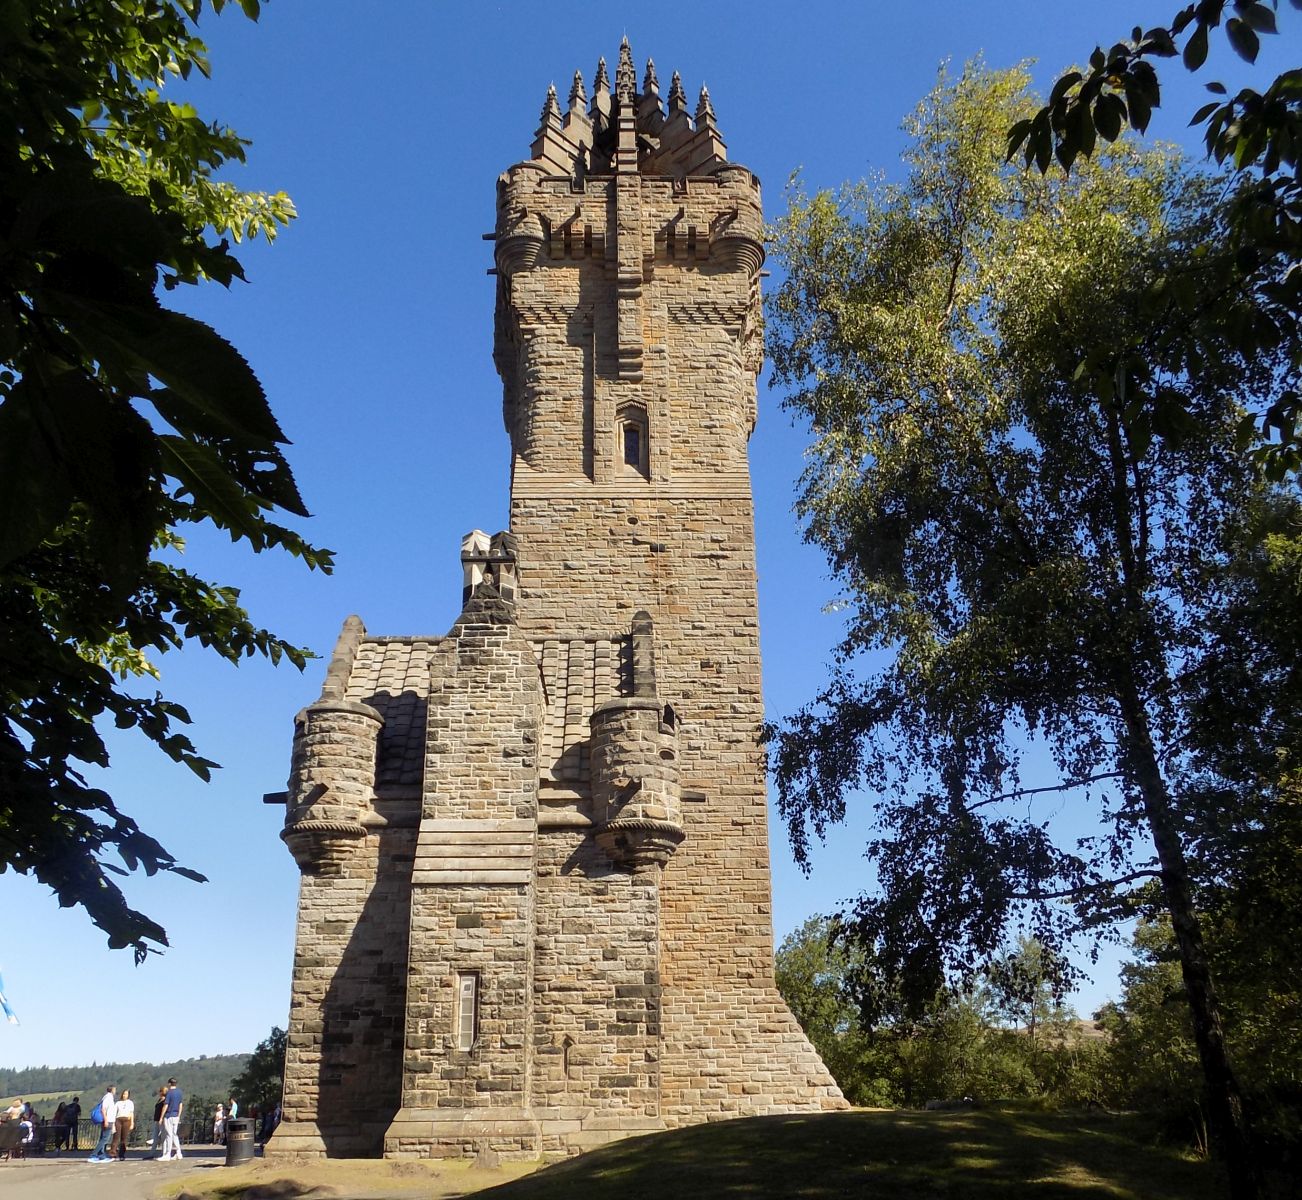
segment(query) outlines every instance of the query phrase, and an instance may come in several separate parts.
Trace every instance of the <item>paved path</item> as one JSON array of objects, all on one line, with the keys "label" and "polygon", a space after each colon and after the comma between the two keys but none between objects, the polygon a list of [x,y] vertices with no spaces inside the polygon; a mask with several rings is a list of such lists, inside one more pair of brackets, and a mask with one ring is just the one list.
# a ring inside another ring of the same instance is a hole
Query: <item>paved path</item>
[{"label": "paved path", "polygon": [[0,1163],[0,1195],[9,1200],[147,1200],[161,1183],[180,1174],[224,1167],[226,1151],[223,1147],[200,1146],[184,1148],[185,1157],[179,1161],[160,1161],[148,1158],[138,1151],[130,1153],[126,1162],[88,1163],[86,1152],[68,1152]]}]

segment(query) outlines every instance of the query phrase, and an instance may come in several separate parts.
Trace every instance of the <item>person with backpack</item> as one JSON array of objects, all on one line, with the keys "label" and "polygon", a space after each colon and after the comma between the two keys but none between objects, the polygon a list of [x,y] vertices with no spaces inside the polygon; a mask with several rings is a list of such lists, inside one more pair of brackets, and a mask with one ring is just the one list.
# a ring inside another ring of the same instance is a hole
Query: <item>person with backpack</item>
[{"label": "person with backpack", "polygon": [[101,1163],[111,1161],[107,1151],[115,1130],[117,1104],[115,1095],[116,1085],[107,1084],[105,1093],[91,1114],[91,1121],[98,1125],[100,1130],[98,1143],[87,1161],[93,1163]]}]

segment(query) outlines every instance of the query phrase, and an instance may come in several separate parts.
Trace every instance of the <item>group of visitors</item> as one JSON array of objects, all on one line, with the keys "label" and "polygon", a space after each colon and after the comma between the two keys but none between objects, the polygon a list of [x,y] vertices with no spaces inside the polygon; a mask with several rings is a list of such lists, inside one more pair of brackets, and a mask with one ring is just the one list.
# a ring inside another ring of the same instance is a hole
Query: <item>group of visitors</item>
[{"label": "group of visitors", "polygon": [[75,1122],[81,1107],[75,1098],[72,1103],[60,1103],[53,1117],[48,1119],[40,1115],[29,1102],[19,1098],[0,1112],[0,1152],[6,1160],[15,1156],[23,1156],[35,1149],[55,1148],[62,1149],[71,1138],[72,1148],[77,1148]]},{"label": "group of visitors", "polygon": [[36,1128],[40,1119],[34,1111],[31,1104],[21,1099],[17,1099],[4,1110],[0,1112],[0,1153],[6,1161],[15,1156],[24,1154],[34,1141]]},{"label": "group of visitors", "polygon": [[[93,1163],[126,1160],[128,1140],[135,1127],[135,1102],[130,1098],[130,1089],[123,1088],[119,1096],[115,1084],[108,1084],[104,1094],[90,1115],[92,1121],[100,1130],[97,1145],[87,1161]],[[169,1078],[167,1084],[159,1089],[153,1112],[154,1125],[151,1146],[161,1161],[183,1158],[179,1136],[179,1125],[184,1105],[182,1092],[175,1078]]]},{"label": "group of visitors", "polygon": [[212,1143],[217,1144],[225,1144],[227,1131],[226,1124],[228,1120],[235,1120],[238,1116],[239,1106],[236,1098],[232,1097],[229,1100],[229,1108],[225,1107],[220,1101],[217,1105],[214,1112],[212,1132]]},{"label": "group of visitors", "polygon": [[[83,1112],[79,1096],[59,1105],[49,1121],[35,1113],[30,1103],[19,1099],[0,1111],[0,1158],[29,1152],[40,1135],[35,1150],[78,1150],[78,1126]],[[136,1127],[137,1107],[129,1089],[108,1083],[101,1098],[88,1115],[96,1135],[96,1142],[87,1162],[126,1161],[129,1141]],[[146,1149],[161,1161],[182,1159],[180,1128],[185,1101],[175,1078],[159,1089],[152,1109],[153,1130]],[[213,1142],[225,1145],[230,1129],[229,1122],[237,1118],[241,1107],[233,1096],[227,1104],[217,1103],[211,1128]],[[267,1142],[282,1118],[280,1104],[260,1112],[256,1104],[250,1114],[256,1142]],[[191,1128],[191,1136],[203,1134]]]}]

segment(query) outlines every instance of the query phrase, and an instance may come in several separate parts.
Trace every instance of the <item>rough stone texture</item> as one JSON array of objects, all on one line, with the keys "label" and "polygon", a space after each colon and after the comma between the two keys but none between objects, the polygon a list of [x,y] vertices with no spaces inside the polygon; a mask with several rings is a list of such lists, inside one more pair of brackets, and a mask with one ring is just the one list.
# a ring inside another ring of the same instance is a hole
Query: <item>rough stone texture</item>
[{"label": "rough stone texture", "polygon": [[[383,1152],[388,1156],[561,1155],[649,1129],[739,1115],[845,1107],[843,1098],[774,987],[764,763],[756,740],[762,714],[752,503],[747,458],[761,354],[758,276],[763,257],[759,182],[727,158],[705,90],[691,119],[676,75],[665,108],[650,64],[640,95],[625,42],[612,91],[603,65],[590,103],[578,78],[566,114],[549,91],[531,160],[511,168],[498,183],[496,357],[513,459],[510,532],[468,535],[462,548],[464,614],[445,638],[371,638],[355,617],[346,622],[320,701],[300,714],[285,837],[303,869],[287,1072],[287,1120],[268,1147],[273,1156]],[[472,1048],[459,1049],[459,989],[467,975],[479,981],[478,1017]]]}]

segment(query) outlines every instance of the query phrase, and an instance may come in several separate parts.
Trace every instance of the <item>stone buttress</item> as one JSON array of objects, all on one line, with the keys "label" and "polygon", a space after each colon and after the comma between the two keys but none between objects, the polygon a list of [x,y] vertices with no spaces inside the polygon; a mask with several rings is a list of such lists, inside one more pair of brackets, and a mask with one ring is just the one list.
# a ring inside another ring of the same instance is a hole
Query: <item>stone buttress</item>
[{"label": "stone buttress", "polygon": [[495,352],[512,455],[510,531],[490,538],[475,530],[463,543],[463,613],[445,638],[370,638],[355,617],[346,624],[320,700],[299,715],[284,837],[303,870],[286,1079],[286,1120],[268,1148],[273,1155],[380,1153],[393,1157],[565,1154],[637,1132],[729,1116],[841,1108],[846,1102],[779,996],[774,981],[753,521],[747,445],[756,417],[763,223],[757,180],[728,159],[705,88],[692,115],[676,74],[664,99],[650,62],[639,90],[625,41],[613,87],[601,62],[590,99],[577,73],[565,112],[549,90],[531,155],[499,180],[495,256],[498,287]]}]

